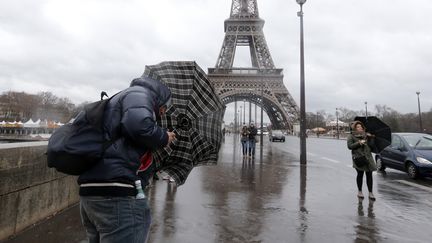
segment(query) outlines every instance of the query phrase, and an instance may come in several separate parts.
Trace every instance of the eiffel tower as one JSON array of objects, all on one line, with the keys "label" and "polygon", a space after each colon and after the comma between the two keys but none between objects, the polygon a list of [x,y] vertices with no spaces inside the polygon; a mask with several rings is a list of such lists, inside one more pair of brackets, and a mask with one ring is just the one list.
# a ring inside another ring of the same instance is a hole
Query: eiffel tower
[{"label": "eiffel tower", "polygon": [[[298,120],[299,108],[283,83],[283,69],[275,68],[274,64],[263,33],[264,20],[259,17],[257,0],[233,0],[229,19],[225,20],[224,26],[225,32],[225,36],[219,56],[216,63],[215,68],[208,68],[208,75],[223,103],[228,104],[237,101],[248,101],[262,107],[270,119],[273,129],[287,129],[291,130],[294,122]],[[241,68],[233,67],[233,64],[237,46],[249,46],[252,67],[245,67]]]}]

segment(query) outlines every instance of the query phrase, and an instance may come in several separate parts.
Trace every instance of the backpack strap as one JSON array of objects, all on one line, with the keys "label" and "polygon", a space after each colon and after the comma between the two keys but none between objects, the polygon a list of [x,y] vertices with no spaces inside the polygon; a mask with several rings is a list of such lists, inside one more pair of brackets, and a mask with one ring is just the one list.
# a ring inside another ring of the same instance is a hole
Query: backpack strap
[{"label": "backpack strap", "polygon": [[[102,156],[109,147],[117,141],[121,136],[117,136],[119,137],[114,137],[111,139],[104,142],[102,146],[103,147],[102,149],[103,151]],[[118,92],[110,97],[108,95],[105,91],[102,91],[101,94],[101,103],[105,103],[104,105],[106,106],[109,101],[115,96],[121,92],[122,91]],[[103,119],[101,119],[101,124],[99,124],[102,130],[102,133],[104,137],[105,135],[105,131],[103,127]],[[103,98],[104,96],[108,97],[107,99],[103,100]],[[105,111],[104,109],[103,112],[102,116],[104,115]],[[120,104],[121,106],[121,103]]]}]

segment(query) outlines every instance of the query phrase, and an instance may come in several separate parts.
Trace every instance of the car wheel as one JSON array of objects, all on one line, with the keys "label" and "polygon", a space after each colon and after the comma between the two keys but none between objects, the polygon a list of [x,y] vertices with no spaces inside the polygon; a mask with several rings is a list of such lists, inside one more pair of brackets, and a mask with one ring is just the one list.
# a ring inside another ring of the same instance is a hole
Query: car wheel
[{"label": "car wheel", "polygon": [[410,161],[407,165],[407,172],[410,177],[410,178],[414,179],[418,178],[418,170],[416,166],[411,162]]},{"label": "car wheel", "polygon": [[285,142],[285,139],[283,139],[282,142]]},{"label": "car wheel", "polygon": [[376,158],[376,162],[377,170],[381,172],[384,172],[386,168],[384,164],[383,163],[381,158],[377,156]]}]

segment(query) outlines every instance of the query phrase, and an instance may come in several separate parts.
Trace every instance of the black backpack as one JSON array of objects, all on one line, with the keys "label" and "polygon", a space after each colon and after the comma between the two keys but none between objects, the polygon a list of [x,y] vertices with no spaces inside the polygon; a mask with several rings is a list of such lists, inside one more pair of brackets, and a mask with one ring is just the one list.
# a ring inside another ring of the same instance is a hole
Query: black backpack
[{"label": "black backpack", "polygon": [[60,172],[71,175],[79,175],[88,170],[98,162],[102,157],[106,148],[112,144],[115,140],[106,140],[104,135],[103,122],[104,113],[106,106],[112,97],[103,100],[102,97],[107,93],[101,92],[101,100],[84,106],[84,110],[80,111],[72,122],[64,125],[54,131],[49,140],[47,151],[47,159],[48,167],[54,168]]}]

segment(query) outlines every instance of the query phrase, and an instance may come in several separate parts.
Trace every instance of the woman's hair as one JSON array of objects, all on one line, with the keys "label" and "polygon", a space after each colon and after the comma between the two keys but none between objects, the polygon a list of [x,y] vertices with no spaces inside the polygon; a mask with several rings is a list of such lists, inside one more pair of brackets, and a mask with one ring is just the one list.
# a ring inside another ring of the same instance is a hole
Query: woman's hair
[{"label": "woman's hair", "polygon": [[363,123],[359,121],[354,121],[351,127],[352,127],[352,130],[355,131],[356,129],[356,127],[359,123],[361,125],[364,130],[365,130],[365,127]]}]

